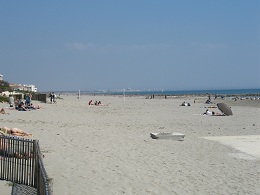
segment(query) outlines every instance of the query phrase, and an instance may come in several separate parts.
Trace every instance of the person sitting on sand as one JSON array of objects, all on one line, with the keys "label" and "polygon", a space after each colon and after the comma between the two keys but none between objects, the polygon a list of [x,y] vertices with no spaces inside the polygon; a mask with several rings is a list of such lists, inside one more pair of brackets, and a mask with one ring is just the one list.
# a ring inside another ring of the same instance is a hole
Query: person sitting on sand
[{"label": "person sitting on sand", "polygon": [[27,108],[25,107],[23,102],[22,101],[18,101],[20,102],[17,102],[16,109],[19,111],[27,111]]},{"label": "person sitting on sand", "polygon": [[211,104],[212,103],[210,99],[206,100],[205,104]]},{"label": "person sitting on sand", "polygon": [[25,105],[30,105],[31,103],[32,95],[30,94],[28,95],[26,95],[25,100]]},{"label": "person sitting on sand", "polygon": [[33,135],[31,134],[30,134],[20,129],[16,128],[1,127],[0,130],[0,136],[1,134],[3,135],[7,135],[20,136],[22,137],[27,136],[31,137]]},{"label": "person sitting on sand", "polygon": [[0,111],[1,114],[8,114],[10,113],[6,113],[3,107]]},{"label": "person sitting on sand", "polygon": [[187,104],[185,100],[181,105],[182,106],[187,106]]},{"label": "person sitting on sand", "polygon": [[179,106],[191,106],[190,103],[188,103],[185,101]]}]

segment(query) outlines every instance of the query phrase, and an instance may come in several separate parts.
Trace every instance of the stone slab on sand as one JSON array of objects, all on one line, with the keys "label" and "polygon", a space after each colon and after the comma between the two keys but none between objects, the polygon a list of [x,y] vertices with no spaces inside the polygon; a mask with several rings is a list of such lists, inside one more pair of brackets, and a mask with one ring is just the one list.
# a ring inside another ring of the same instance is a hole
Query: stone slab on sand
[{"label": "stone slab on sand", "polygon": [[[206,139],[219,142],[220,143],[234,148],[242,152],[250,155],[256,158],[260,159],[260,135],[248,135],[246,136],[226,136],[208,137],[203,137]],[[240,158],[247,158],[246,156],[239,154],[236,155],[232,154],[232,155],[237,157]]]},{"label": "stone slab on sand", "polygon": [[0,180],[0,194],[3,195],[11,195],[12,190],[12,186],[8,186],[11,184],[9,182],[2,180]]}]

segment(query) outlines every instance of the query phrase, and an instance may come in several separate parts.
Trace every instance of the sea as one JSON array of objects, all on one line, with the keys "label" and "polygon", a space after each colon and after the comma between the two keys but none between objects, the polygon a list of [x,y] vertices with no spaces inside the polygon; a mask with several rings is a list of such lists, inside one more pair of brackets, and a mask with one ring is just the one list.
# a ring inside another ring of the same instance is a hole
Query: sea
[{"label": "sea", "polygon": [[179,95],[204,95],[211,94],[209,95],[227,96],[242,95],[251,96],[255,96],[260,97],[260,89],[227,89],[207,90],[130,90],[123,89],[121,90],[101,90],[93,91],[95,90],[89,91],[80,91],[60,92],[55,92],[58,93],[74,93],[83,95],[84,94],[93,94],[114,95],[142,95],[146,96],[153,95],[172,95],[170,96]]}]

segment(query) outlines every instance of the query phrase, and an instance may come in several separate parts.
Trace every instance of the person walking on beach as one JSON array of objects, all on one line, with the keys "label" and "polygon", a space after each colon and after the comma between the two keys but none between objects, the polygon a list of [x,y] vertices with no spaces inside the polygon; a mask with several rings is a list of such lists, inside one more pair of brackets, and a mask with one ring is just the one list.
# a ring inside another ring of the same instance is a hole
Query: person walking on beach
[{"label": "person walking on beach", "polygon": [[49,95],[51,103],[55,103],[56,101],[55,100],[56,94],[55,96],[54,92],[50,92],[52,93]]}]

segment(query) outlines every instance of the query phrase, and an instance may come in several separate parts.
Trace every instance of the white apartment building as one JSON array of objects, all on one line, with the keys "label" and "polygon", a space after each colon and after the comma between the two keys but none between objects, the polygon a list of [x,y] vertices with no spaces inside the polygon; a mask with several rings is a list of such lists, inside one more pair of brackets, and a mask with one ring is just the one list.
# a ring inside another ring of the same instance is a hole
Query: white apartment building
[{"label": "white apartment building", "polygon": [[18,91],[24,91],[33,92],[37,92],[37,87],[36,89],[35,85],[30,84],[30,85],[15,84],[14,84],[11,84],[9,85],[13,90]]},{"label": "white apartment building", "polygon": [[36,89],[35,85],[29,84],[31,85],[23,85],[23,87],[24,91],[37,92],[37,87]]},{"label": "white apartment building", "polygon": [[2,82],[3,78],[3,75],[0,74],[0,79]]}]

